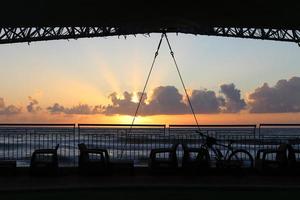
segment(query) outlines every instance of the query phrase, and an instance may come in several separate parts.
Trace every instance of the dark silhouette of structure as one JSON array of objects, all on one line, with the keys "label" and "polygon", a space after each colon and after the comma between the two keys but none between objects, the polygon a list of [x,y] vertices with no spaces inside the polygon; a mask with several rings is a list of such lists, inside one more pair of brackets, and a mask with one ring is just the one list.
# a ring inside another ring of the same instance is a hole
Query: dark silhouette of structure
[{"label": "dark silhouette of structure", "polygon": [[[277,149],[259,149],[256,156],[255,161],[255,168],[261,173],[286,173],[284,174],[290,173],[299,172],[299,162],[296,158],[300,151],[298,149],[294,149],[290,143],[283,143],[279,145]],[[275,154],[275,159],[272,158],[271,154]]]},{"label": "dark silhouette of structure", "polygon": [[107,174],[110,170],[110,163],[108,151],[105,149],[88,149],[84,143],[79,143],[78,146],[80,152],[79,159],[79,172],[82,174]]},{"label": "dark silhouette of structure", "polygon": [[[217,168],[246,168],[251,169],[254,165],[254,161],[252,155],[246,150],[242,148],[233,148],[232,144],[235,142],[233,140],[229,140],[227,144],[220,143],[215,137],[212,137],[201,132],[202,131],[196,131],[203,137],[205,141],[203,145],[202,144],[201,149],[205,149],[200,151],[198,156],[197,154],[198,160],[200,156],[200,158],[205,159],[212,160],[210,159],[211,155],[207,154],[208,150],[211,150],[214,155],[213,157],[215,158]],[[225,152],[220,151],[222,146],[225,150]]]},{"label": "dark silhouette of structure", "polygon": [[57,151],[59,147],[59,145],[58,143],[54,149],[38,149],[34,151],[31,158],[30,169],[31,174],[36,174],[38,175],[43,174],[47,174],[54,175],[58,173],[58,158]]},{"label": "dark silhouette of structure", "polygon": [[169,148],[160,148],[152,149],[150,153],[149,163],[149,167],[153,170],[160,170],[162,169],[173,170],[178,168],[178,159],[176,153],[177,147],[181,144],[179,143],[175,143]]},{"label": "dark silhouette of structure", "polygon": [[186,1],[182,2],[170,1],[124,1],[120,0],[110,1],[84,0],[30,0],[26,1],[18,0],[13,1],[6,1],[1,3],[0,24],[0,44],[10,43],[40,41],[44,40],[73,39],[91,37],[97,37],[116,36],[136,34],[146,34],[158,32],[165,32],[186,33],[200,35],[222,36],[229,37],[250,38],[268,40],[286,41],[300,43],[300,2],[290,1],[285,2],[252,0],[248,1],[231,0],[225,1]]},{"label": "dark silhouette of structure", "polygon": [[182,167],[187,171],[193,170],[191,172],[197,171],[198,172],[202,172],[202,170],[203,170],[207,171],[210,166],[210,157],[209,152],[207,149],[203,148],[188,147],[188,145],[187,144],[183,144],[183,150],[184,152],[182,160]]}]

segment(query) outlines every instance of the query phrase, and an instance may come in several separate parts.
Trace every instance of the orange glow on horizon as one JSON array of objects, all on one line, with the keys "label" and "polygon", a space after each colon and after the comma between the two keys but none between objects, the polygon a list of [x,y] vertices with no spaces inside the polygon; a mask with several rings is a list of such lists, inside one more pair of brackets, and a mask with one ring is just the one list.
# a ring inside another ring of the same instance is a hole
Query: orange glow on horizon
[{"label": "orange glow on horizon", "polygon": [[[199,124],[250,124],[271,123],[300,123],[300,113],[284,113],[262,114],[239,113],[237,114],[207,114],[197,115],[197,120]],[[167,124],[165,125],[174,124],[187,124],[196,125],[193,115],[189,114],[184,115],[165,115],[143,116],[138,116],[135,120],[135,124]],[[134,116],[121,115],[109,116],[105,116],[101,115],[98,119],[99,119],[98,123],[102,123],[101,121],[105,118],[112,123],[131,124]]]},{"label": "orange glow on horizon", "polygon": [[[96,115],[77,115],[55,114],[51,114],[43,112],[36,114],[32,114],[24,113],[18,115],[12,116],[0,116],[0,121],[3,123],[77,123],[87,123],[110,124],[131,124],[134,116],[122,115],[116,115],[108,116],[100,114]],[[197,115],[197,120],[200,125],[213,124],[249,124],[272,123],[296,123],[300,124],[300,113],[282,113],[264,114],[260,114],[241,113],[237,114],[209,114]],[[164,124],[168,125],[173,124],[185,124],[196,125],[193,115],[189,114],[185,115],[166,115],[144,116],[138,116],[133,124]]]}]

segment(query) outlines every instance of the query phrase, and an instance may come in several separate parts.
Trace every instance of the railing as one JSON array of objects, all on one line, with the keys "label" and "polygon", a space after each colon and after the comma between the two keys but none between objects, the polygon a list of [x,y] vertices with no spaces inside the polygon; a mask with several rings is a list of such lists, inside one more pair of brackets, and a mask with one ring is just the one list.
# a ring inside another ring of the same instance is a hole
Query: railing
[{"label": "railing", "polygon": [[[170,137],[182,142],[186,144],[191,147],[199,147],[205,142],[203,137],[195,131],[201,131],[205,135],[213,137],[217,139],[219,143],[224,144],[228,144],[233,141],[232,145],[234,149],[245,149],[253,155],[255,155],[255,146],[254,146],[256,139],[256,125],[201,125],[197,126],[193,125],[169,125],[169,131]],[[219,150],[225,155],[228,149],[222,146],[218,146]],[[212,156],[214,152],[210,152]]]},{"label": "railing", "polygon": [[[294,149],[300,150],[300,124],[260,124],[258,128],[259,139],[260,143],[260,148],[269,149],[275,148],[279,145],[283,143],[288,143],[292,145]],[[272,159],[274,159],[276,155],[275,154],[271,154],[268,156]],[[297,154],[296,153],[297,159],[300,159],[299,155]]]},{"label": "railing", "polygon": [[169,141],[168,137],[166,135],[166,129],[165,125],[146,125],[114,124],[78,124],[79,141],[84,143],[90,148],[104,148],[108,150],[111,159],[127,159],[144,162],[148,160],[151,149],[156,148],[160,148],[165,147]]},{"label": "railing", "polygon": [[[199,147],[205,142],[197,130],[199,130],[204,134],[217,138],[219,143],[227,144],[231,141],[233,149],[244,149],[250,152],[254,157],[259,149],[266,148],[277,148],[279,144],[288,142],[296,149],[300,149],[300,124],[260,124],[257,130],[256,125],[202,125],[198,126],[192,125],[170,125],[167,129],[165,125],[144,125],[139,124],[131,126],[130,124],[78,124],[78,128],[73,124],[0,124],[0,160],[17,160],[18,166],[29,166],[31,155],[35,149],[53,148],[59,143],[58,155],[60,166],[77,166],[78,156],[78,143],[84,143],[90,148],[104,148],[108,150],[111,159],[134,160],[136,165],[145,165],[147,163],[151,149],[160,148],[167,148],[176,142],[182,142],[186,144],[190,147]],[[220,146],[220,150],[225,154],[226,148]],[[179,157],[183,151],[179,149]],[[274,159],[276,155],[273,155],[269,158]]]},{"label": "railing", "polygon": [[30,161],[31,156],[34,150],[38,149],[42,149],[55,148],[56,144],[60,144],[58,151],[59,161],[63,166],[70,165],[74,166],[75,160],[75,150],[74,146],[75,140],[75,124],[0,124],[0,160],[16,160],[19,162],[16,164],[23,166],[28,166]]}]

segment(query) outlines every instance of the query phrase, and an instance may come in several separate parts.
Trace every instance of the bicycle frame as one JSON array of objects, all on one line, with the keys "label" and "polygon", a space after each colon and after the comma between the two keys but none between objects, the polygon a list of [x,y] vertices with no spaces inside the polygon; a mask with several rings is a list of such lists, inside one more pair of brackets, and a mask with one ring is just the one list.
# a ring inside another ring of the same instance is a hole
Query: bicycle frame
[{"label": "bicycle frame", "polygon": [[[245,164],[244,161],[249,161],[250,161],[250,165],[246,165],[252,168],[253,166],[253,158],[249,152],[244,149],[236,149],[232,147],[233,140],[230,140],[228,145],[224,144],[218,143],[216,138],[205,135],[203,133],[196,131],[201,134],[202,137],[205,137],[205,143],[204,143],[200,146],[207,151],[208,155],[207,155],[209,159],[211,158],[210,151],[211,153],[212,151],[215,156],[215,160],[218,161],[222,161],[219,163],[217,162],[217,167],[228,167],[228,166],[233,167],[241,167]],[[223,155],[222,151],[214,146],[219,146],[224,147],[226,151],[225,155]],[[241,156],[240,158],[239,153],[246,155],[246,157]],[[245,160],[244,160],[245,158],[249,158]]]},{"label": "bicycle frame", "polygon": [[[212,144],[214,145],[210,147],[206,147],[208,148],[209,151],[209,149],[214,153],[216,160],[227,160],[227,159],[230,154],[231,153],[232,153],[234,149],[229,145],[219,144]],[[215,146],[219,146],[227,148],[226,149],[225,156],[220,149],[215,147]]]},{"label": "bicycle frame", "polygon": [[[214,153],[216,160],[227,160],[228,157],[234,150],[235,149],[231,146],[232,142],[231,140],[228,145],[217,143],[217,139],[213,137],[205,135],[202,133],[200,133],[202,137],[204,137],[206,138],[205,143],[200,146],[205,149],[210,150]],[[220,149],[214,147],[217,146],[225,147],[226,151],[224,156]]]}]

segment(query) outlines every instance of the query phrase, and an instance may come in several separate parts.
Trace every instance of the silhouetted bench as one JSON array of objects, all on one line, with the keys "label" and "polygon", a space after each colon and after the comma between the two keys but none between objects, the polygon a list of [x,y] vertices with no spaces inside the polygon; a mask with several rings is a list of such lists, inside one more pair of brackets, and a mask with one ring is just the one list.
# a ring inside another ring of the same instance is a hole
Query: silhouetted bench
[{"label": "silhouetted bench", "polygon": [[31,158],[30,169],[31,174],[39,175],[40,174],[57,174],[58,172],[58,157],[57,152],[59,145],[58,143],[54,149],[38,149],[34,151]]},{"label": "silhouetted bench", "polygon": [[[257,154],[255,160],[255,168],[259,171],[264,173],[277,172],[284,172],[287,170],[288,164],[288,159],[287,152],[289,145],[287,144],[280,144],[277,149],[259,149],[257,152]],[[268,159],[266,156],[274,154],[275,154],[275,159]]]},{"label": "silhouetted bench", "polygon": [[79,143],[78,146],[80,152],[79,157],[79,172],[82,174],[98,174],[107,175],[111,173],[110,162],[108,152],[106,149],[96,148],[87,148],[87,146],[83,143]]},{"label": "silhouetted bench", "polygon": [[299,157],[300,153],[300,149],[296,149],[292,146],[295,145],[299,145],[300,140],[298,139],[292,139],[294,140],[290,140],[289,143],[287,150],[288,150],[287,154],[288,160],[288,164],[289,172],[291,173],[295,173],[296,171],[298,175],[300,171],[300,162]]},{"label": "silhouetted bench", "polygon": [[173,171],[173,170],[178,168],[178,158],[177,160],[176,150],[179,144],[180,143],[174,143],[171,148],[162,148],[152,149],[150,153],[149,164],[150,169],[155,170],[153,171],[162,170]]}]

